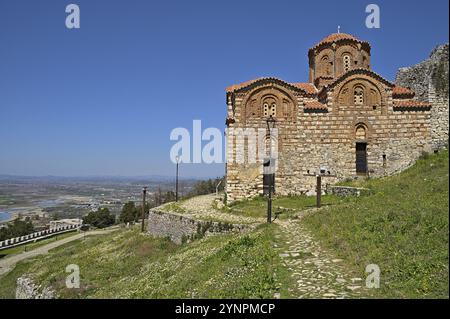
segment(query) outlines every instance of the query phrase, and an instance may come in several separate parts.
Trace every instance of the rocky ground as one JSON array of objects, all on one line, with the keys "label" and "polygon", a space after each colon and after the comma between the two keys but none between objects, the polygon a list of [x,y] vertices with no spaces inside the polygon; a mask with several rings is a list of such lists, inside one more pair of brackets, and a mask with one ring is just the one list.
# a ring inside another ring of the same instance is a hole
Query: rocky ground
[{"label": "rocky ground", "polygon": [[276,235],[274,247],[278,251],[283,263],[289,270],[293,279],[296,283],[296,287],[290,289],[290,293],[293,297],[300,298],[357,298],[364,284],[363,279],[354,277],[347,273],[341,263],[342,261],[320,247],[305,228],[302,224],[301,220],[288,220],[286,221],[279,221],[280,229]]},{"label": "rocky ground", "polygon": [[258,224],[264,222],[264,219],[260,218],[254,218],[223,212],[220,210],[215,208],[216,204],[220,206],[221,201],[216,201],[216,194],[209,194],[207,195],[197,196],[186,200],[181,202],[180,205],[185,212],[185,214],[195,219],[204,219],[227,222],[235,224]]}]

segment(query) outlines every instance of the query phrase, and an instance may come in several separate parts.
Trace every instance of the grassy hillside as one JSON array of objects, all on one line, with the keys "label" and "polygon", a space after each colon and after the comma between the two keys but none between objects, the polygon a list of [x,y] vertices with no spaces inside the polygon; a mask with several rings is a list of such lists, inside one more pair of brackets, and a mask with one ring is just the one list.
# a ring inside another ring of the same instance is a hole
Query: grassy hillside
[{"label": "grassy hillside", "polygon": [[[120,230],[114,233],[71,243],[56,249],[49,254],[29,261],[20,263],[15,269],[0,280],[0,298],[14,298],[16,278],[25,273],[30,274],[35,282],[46,287],[52,286],[61,298],[271,298],[276,290],[274,278],[275,269],[279,263],[279,256],[272,251],[270,241],[275,224],[271,227],[264,226],[249,234],[232,234],[208,237],[194,243],[177,246],[166,239],[156,239],[140,233],[136,230]],[[70,264],[76,264],[80,266],[81,282],[81,289],[65,289],[66,266]]]},{"label": "grassy hillside", "polygon": [[[280,293],[281,298],[311,296],[319,298],[336,292],[337,274],[345,272],[352,277],[366,278],[365,267],[369,264],[377,264],[381,270],[381,289],[360,289],[356,297],[407,298],[448,298],[449,183],[448,151],[424,157],[408,170],[392,177],[354,182],[353,184],[373,189],[371,194],[359,197],[346,197],[324,196],[324,207],[317,211],[310,210],[301,220],[297,218],[298,212],[314,206],[314,198],[306,196],[278,198],[274,201],[274,211],[283,211],[276,223],[269,225],[263,224],[249,234],[225,234],[206,237],[200,240],[178,246],[165,239],[154,238],[135,229],[122,229],[110,234],[72,242],[53,250],[50,254],[21,262],[13,271],[0,278],[0,298],[14,298],[16,278],[26,273],[38,284],[46,287],[51,286],[62,298],[273,298],[275,293]],[[260,198],[237,203],[216,213],[260,218],[266,215],[266,200]],[[80,265],[81,289],[65,289],[66,267],[70,264]],[[338,286],[346,290],[349,283]]]},{"label": "grassy hillside", "polygon": [[375,297],[412,298],[419,298],[423,297],[434,298],[448,297],[449,273],[449,261],[448,257],[449,241],[449,182],[448,151],[426,156],[405,172],[388,178],[368,180],[358,183],[358,186],[369,187],[375,194],[330,207],[304,219],[305,224],[324,245],[344,259],[350,267],[360,272],[363,279],[366,264],[378,264],[381,270],[381,288],[373,291]]}]

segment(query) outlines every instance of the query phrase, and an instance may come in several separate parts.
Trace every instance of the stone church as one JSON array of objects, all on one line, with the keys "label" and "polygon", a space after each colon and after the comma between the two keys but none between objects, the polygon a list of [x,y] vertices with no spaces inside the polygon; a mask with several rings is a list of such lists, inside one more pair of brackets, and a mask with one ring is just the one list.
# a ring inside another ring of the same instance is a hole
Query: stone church
[{"label": "stone church", "polygon": [[[226,91],[227,114],[226,123],[228,130],[239,128],[269,129],[267,119],[271,118],[278,131],[277,137],[278,149],[277,169],[275,173],[275,195],[314,194],[316,179],[311,174],[323,169],[334,177],[327,178],[326,183],[332,184],[345,179],[367,176],[379,177],[394,174],[410,166],[424,152],[432,151],[433,128],[432,103],[418,100],[411,89],[393,84],[371,69],[371,47],[369,43],[349,34],[337,33],[328,36],[308,50],[309,78],[308,83],[290,83],[274,77],[264,77],[228,87]],[[246,147],[246,138],[227,137],[226,188],[227,198],[230,202],[262,194],[264,188],[262,159],[255,162],[239,162],[228,160],[235,157],[237,147]]]}]

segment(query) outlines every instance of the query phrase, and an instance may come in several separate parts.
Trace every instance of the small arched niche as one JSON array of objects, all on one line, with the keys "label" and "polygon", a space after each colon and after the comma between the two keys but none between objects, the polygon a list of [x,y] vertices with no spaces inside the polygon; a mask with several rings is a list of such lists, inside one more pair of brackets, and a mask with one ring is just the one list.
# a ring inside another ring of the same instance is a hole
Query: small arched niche
[{"label": "small arched niche", "polygon": [[364,124],[360,123],[356,125],[355,132],[355,139],[358,141],[366,141],[367,139],[367,128]]}]

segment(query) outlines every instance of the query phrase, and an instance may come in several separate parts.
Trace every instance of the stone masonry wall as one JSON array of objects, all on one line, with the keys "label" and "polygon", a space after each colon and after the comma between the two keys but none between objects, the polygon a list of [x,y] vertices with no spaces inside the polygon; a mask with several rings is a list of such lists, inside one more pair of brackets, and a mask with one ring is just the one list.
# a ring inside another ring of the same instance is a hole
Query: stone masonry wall
[{"label": "stone masonry wall", "polygon": [[54,299],[55,295],[54,291],[47,287],[43,288],[35,284],[30,278],[26,277],[18,277],[16,284],[16,299]]},{"label": "stone masonry wall", "polygon": [[448,144],[449,116],[449,46],[447,43],[436,47],[431,53],[428,59],[416,65],[399,69],[396,78],[396,84],[406,87],[410,87],[416,93],[416,97],[422,101],[431,102],[433,106],[431,113],[431,129],[432,145],[434,149],[439,149],[444,147]]},{"label": "stone masonry wall", "polygon": [[[305,176],[310,172],[317,172],[322,165],[338,177],[323,179],[324,186],[343,180],[356,177],[356,129],[359,124],[365,127],[364,140],[367,144],[368,172],[370,176],[384,176],[393,174],[411,166],[422,153],[430,151],[430,110],[393,110],[392,92],[387,86],[380,89],[383,93],[381,105],[375,110],[369,105],[358,108],[351,105],[336,105],[333,101],[341,88],[337,87],[328,97],[328,112],[308,112],[303,109],[309,97],[296,94],[296,118],[292,120],[281,120],[276,123],[278,130],[278,166],[275,176],[275,190],[277,195],[315,194],[315,177]],[[236,158],[236,145],[246,143],[245,137],[235,138],[233,142],[227,141],[227,199],[231,202],[253,197],[263,192],[263,169],[262,162],[237,164],[230,159]],[[236,122],[229,126],[234,127],[261,129],[267,126],[264,118],[242,120],[245,94],[237,95],[235,102],[236,108],[230,116],[234,116]],[[363,81],[360,76],[358,81]]]},{"label": "stone masonry wall", "polygon": [[175,213],[162,211],[154,209],[150,211],[148,219],[148,231],[152,236],[159,237],[169,237],[174,243],[179,244],[203,237],[205,235],[213,233],[228,232],[240,232],[246,229],[245,225],[240,225],[221,222],[203,221],[197,220]]},{"label": "stone masonry wall", "polygon": [[[400,69],[395,84],[388,81],[370,69],[370,51],[361,50],[363,44],[347,36],[345,43],[337,41],[320,46],[330,48],[310,51],[310,61],[322,61],[323,55],[327,55],[323,66],[310,65],[310,83],[290,83],[274,78],[260,78],[227,88],[227,128],[226,165],[227,177],[226,192],[229,203],[263,194],[263,159],[260,155],[256,162],[244,157],[244,161],[236,161],[239,148],[248,153],[250,141],[245,135],[232,135],[230,131],[252,129],[269,133],[266,120],[272,116],[276,121],[278,148],[277,167],[275,173],[275,195],[315,194],[315,176],[309,176],[323,167],[336,177],[323,178],[324,188],[339,181],[366,176],[380,177],[395,174],[409,167],[425,152],[430,152],[448,145],[449,116],[448,103],[448,44],[440,46],[433,50],[429,59],[413,67]],[[348,72],[339,72],[339,65],[330,72],[330,57],[342,64],[342,54],[338,53],[341,44],[343,49],[342,53],[353,53],[353,65]],[[356,146],[366,144],[367,171],[356,172]],[[324,77],[324,87],[311,86],[316,73]],[[408,87],[416,92],[414,98],[401,87]],[[367,55],[364,63],[356,58],[363,53]],[[268,156],[267,152],[257,150],[257,154],[264,153],[264,157]]]}]

